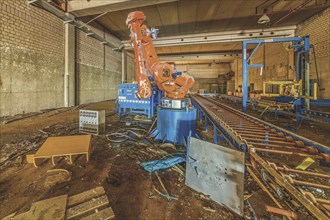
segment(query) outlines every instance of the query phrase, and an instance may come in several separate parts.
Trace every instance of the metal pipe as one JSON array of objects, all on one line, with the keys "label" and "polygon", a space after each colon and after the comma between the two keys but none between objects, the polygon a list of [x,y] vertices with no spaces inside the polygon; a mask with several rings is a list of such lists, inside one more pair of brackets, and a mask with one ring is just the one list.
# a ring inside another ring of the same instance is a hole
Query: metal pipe
[{"label": "metal pipe", "polygon": [[239,135],[245,138],[245,139],[249,137],[252,137],[258,140],[265,140],[263,139],[268,138],[270,140],[280,140],[287,141],[287,139],[282,137],[272,136],[266,135],[268,136],[264,135],[260,135],[246,134],[241,134]]},{"label": "metal pipe", "polygon": [[301,4],[295,8],[290,10],[288,14],[285,15],[278,20],[274,23],[271,25],[275,25],[284,20],[292,14],[302,9],[312,1],[313,0],[306,0],[301,3],[303,4]]},{"label": "metal pipe", "polygon": [[266,205],[266,211],[272,213],[277,214],[288,217],[288,218],[297,219],[306,219],[306,217],[302,215],[298,215],[298,213],[288,210],[286,210],[270,206]]},{"label": "metal pipe", "polygon": [[[267,147],[272,148],[282,148],[294,151],[299,151],[307,153],[314,153],[314,151],[311,151],[307,148],[299,148],[291,146],[287,146],[275,145],[264,143],[250,143],[254,146],[266,147],[267,149]],[[267,142],[266,140],[265,142]]]},{"label": "metal pipe", "polygon": [[262,129],[258,126],[254,126],[250,125],[251,126],[245,125],[228,125],[227,123],[228,126],[234,129],[242,129],[246,130],[247,129],[259,130]]},{"label": "metal pipe", "polygon": [[271,132],[264,129],[248,129],[240,128],[236,128],[234,129],[240,131],[241,130],[245,131],[249,131],[253,133],[254,132],[269,132],[269,133]]},{"label": "metal pipe", "polygon": [[274,163],[270,163],[269,161],[269,165],[276,169],[277,170],[284,172],[289,172],[301,174],[306,175],[318,177],[323,178],[330,179],[330,175],[326,174],[318,173],[307,171],[292,169],[285,166],[281,167],[276,166],[276,164]]},{"label": "metal pipe", "polygon": [[328,190],[330,190],[330,186],[319,184],[309,182],[303,181],[292,179],[292,182],[296,185],[300,185],[312,187],[323,189]]},{"label": "metal pipe", "polygon": [[265,152],[273,153],[278,154],[294,156],[305,157],[309,157],[317,159],[322,161],[325,159],[320,155],[314,155],[302,153],[292,152],[276,150],[267,149],[259,148],[254,148],[256,151]]},{"label": "metal pipe", "polygon": [[241,134],[256,135],[254,134],[258,135],[258,134],[262,135],[266,135],[266,133],[268,133],[267,136],[270,137],[279,137],[279,136],[273,133],[267,132],[268,131],[261,132],[263,131],[259,132],[254,131],[256,132],[250,132],[246,131],[246,132],[243,130],[239,130],[235,132],[237,132],[237,133]]},{"label": "metal pipe", "polygon": [[[285,145],[290,145],[296,147],[297,147],[297,143],[296,142],[280,141],[272,140],[268,139],[270,140],[261,139],[249,138],[244,138],[247,140],[251,140],[249,141],[253,143],[264,142],[268,144],[269,143],[281,144]],[[268,145],[271,146],[273,145]],[[281,146],[283,145],[279,145]]]}]

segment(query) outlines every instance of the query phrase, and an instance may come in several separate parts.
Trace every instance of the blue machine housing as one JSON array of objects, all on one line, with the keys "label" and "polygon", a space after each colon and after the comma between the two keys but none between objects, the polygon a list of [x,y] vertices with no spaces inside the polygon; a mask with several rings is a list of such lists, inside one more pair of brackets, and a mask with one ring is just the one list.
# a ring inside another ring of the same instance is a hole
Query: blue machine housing
[{"label": "blue machine housing", "polygon": [[127,113],[134,114],[140,114],[147,115],[149,119],[153,117],[155,113],[155,109],[158,103],[157,98],[158,89],[153,88],[152,93],[153,93],[150,98],[144,99],[138,99],[136,95],[136,93],[138,90],[138,85],[136,84],[132,84],[127,83],[123,84],[119,85],[118,93],[118,97],[117,101],[118,105],[116,111],[119,116],[123,115]]},{"label": "blue machine housing", "polygon": [[175,109],[164,108],[158,105],[157,110],[157,128],[152,132],[152,136],[154,136],[156,141],[170,142],[176,145],[185,145],[185,137],[192,136],[196,137],[196,119],[197,115],[196,112],[196,108],[192,107],[189,108]]}]

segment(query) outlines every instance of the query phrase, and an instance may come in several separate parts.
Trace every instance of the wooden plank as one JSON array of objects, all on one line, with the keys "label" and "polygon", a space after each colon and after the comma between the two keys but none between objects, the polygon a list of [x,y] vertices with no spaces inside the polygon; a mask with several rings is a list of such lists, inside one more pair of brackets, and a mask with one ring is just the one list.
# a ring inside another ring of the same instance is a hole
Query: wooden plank
[{"label": "wooden plank", "polygon": [[108,199],[106,195],[103,195],[103,196],[96,198],[80,204],[71,208],[67,209],[67,212],[66,219],[71,219],[79,216],[88,212],[96,209],[109,204],[109,203]]},{"label": "wooden plank", "polygon": [[111,207],[107,207],[109,208],[104,209],[93,214],[83,218],[80,220],[105,220],[114,219],[115,217],[115,215]]},{"label": "wooden plank", "polygon": [[69,206],[73,206],[91,199],[97,197],[101,196],[101,195],[105,194],[104,188],[100,186],[85,192],[68,197],[68,200],[67,205]]},{"label": "wooden plank", "polygon": [[8,220],[6,219],[10,220],[8,219],[13,220],[24,220],[28,219],[28,213],[30,212],[26,212],[19,214],[11,218],[5,218],[2,220]]},{"label": "wooden plank", "polygon": [[63,195],[55,197],[49,199],[43,200],[33,203],[32,204],[31,208],[28,212],[22,213],[12,218],[16,220],[21,219],[45,219],[60,220],[64,220],[65,216],[66,207],[67,201],[67,195]]}]

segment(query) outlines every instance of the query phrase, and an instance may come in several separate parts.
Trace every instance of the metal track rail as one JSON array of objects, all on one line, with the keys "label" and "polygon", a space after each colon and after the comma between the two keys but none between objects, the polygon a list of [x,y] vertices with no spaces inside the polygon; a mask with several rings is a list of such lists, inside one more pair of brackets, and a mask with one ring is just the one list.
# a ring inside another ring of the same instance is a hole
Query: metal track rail
[{"label": "metal track rail", "polygon": [[[288,168],[295,162],[300,163],[305,157],[309,157],[319,162],[324,165],[329,166],[330,162],[330,148],[323,145],[290,132],[276,126],[234,109],[215,100],[197,95],[192,95],[192,102],[197,109],[200,120],[204,119],[206,124],[212,123],[216,131],[220,131],[226,140],[238,149],[247,152],[246,156],[250,159],[254,174],[258,175],[262,181],[262,188],[265,188],[275,196],[272,197],[278,199],[277,204],[281,204],[279,208],[284,207],[293,211],[298,211],[307,215],[312,216],[318,219],[330,219],[330,201],[329,203],[330,189],[329,182],[330,176],[325,173],[315,172],[315,170],[305,171]],[[323,192],[322,197],[314,192],[315,189]],[[325,169],[319,166],[317,169]],[[291,165],[282,165],[286,163]]]}]

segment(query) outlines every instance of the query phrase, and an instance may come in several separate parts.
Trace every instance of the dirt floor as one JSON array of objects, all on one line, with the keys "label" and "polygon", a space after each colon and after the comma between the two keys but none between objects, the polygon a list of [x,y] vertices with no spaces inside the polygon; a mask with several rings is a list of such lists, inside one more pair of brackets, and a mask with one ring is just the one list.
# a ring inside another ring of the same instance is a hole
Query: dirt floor
[{"label": "dirt floor", "polygon": [[[78,158],[71,166],[63,159],[53,166],[50,160],[43,163],[37,168],[27,162],[24,155],[34,153],[49,136],[74,135],[79,134],[78,127],[78,117],[79,108],[72,108],[68,109],[54,110],[38,115],[1,125],[1,137],[0,148],[1,152],[0,169],[0,219],[14,212],[21,213],[29,210],[32,202],[64,194],[73,195],[103,185],[117,219],[240,219],[236,215],[203,195],[191,189],[185,185],[184,176],[172,169],[158,172],[169,194],[178,200],[170,200],[158,194],[154,187],[159,191],[164,192],[155,175],[151,175],[140,166],[140,162],[164,158],[164,151],[177,152],[171,148],[164,148],[160,150],[159,145],[152,145],[128,141],[121,144],[114,144],[109,142],[105,135],[93,136],[92,141],[93,152],[87,164],[84,158]],[[108,116],[106,120],[106,132],[113,132],[122,129],[142,128],[131,123],[128,127],[125,122],[121,122],[117,116],[113,114],[113,100],[83,106],[83,109],[105,109]],[[57,183],[50,183],[48,170],[58,168],[67,169],[71,174],[71,180],[62,182],[59,178]],[[12,120],[3,117],[2,122]],[[151,125],[146,124],[146,128]]]},{"label": "dirt floor", "polygon": [[[160,195],[157,191],[165,192],[154,174],[150,174],[140,166],[140,162],[164,158],[169,153],[182,152],[182,149],[174,149],[170,147],[161,148],[159,144],[152,144],[129,141],[120,144],[110,143],[105,134],[93,136],[92,141],[93,152],[87,164],[84,158],[79,158],[71,165],[63,159],[53,166],[50,160],[43,163],[37,168],[27,163],[25,155],[34,153],[48,137],[53,136],[79,135],[78,127],[79,108],[57,109],[5,124],[1,124],[0,159],[0,219],[14,212],[20,213],[29,210],[32,202],[64,194],[73,195],[103,185],[117,219],[242,219],[222,206],[214,202],[207,197],[191,189],[185,185],[184,176],[174,169],[159,171],[159,175],[169,194],[178,200],[168,199]],[[107,101],[80,107],[84,109],[106,109],[106,133],[126,131],[132,129],[138,133],[142,133],[143,129],[147,130],[151,126],[151,122],[138,123],[130,120],[122,121],[113,112],[114,101]],[[329,126],[307,123],[294,132],[323,144],[329,146]],[[48,170],[58,168],[67,169],[71,175],[71,180],[50,183]],[[251,177],[246,175],[245,197],[259,195],[254,192],[262,193]],[[270,115],[262,117],[281,127],[295,127],[295,121],[284,117],[277,121]],[[208,134],[201,131],[203,124],[200,124],[200,132],[207,137],[212,138],[212,128]],[[271,204],[270,200],[264,197],[263,203]],[[11,120],[13,118],[2,118],[2,122]],[[260,113],[251,112],[252,115],[259,117]],[[251,197],[251,200],[261,201],[260,199]]]}]

